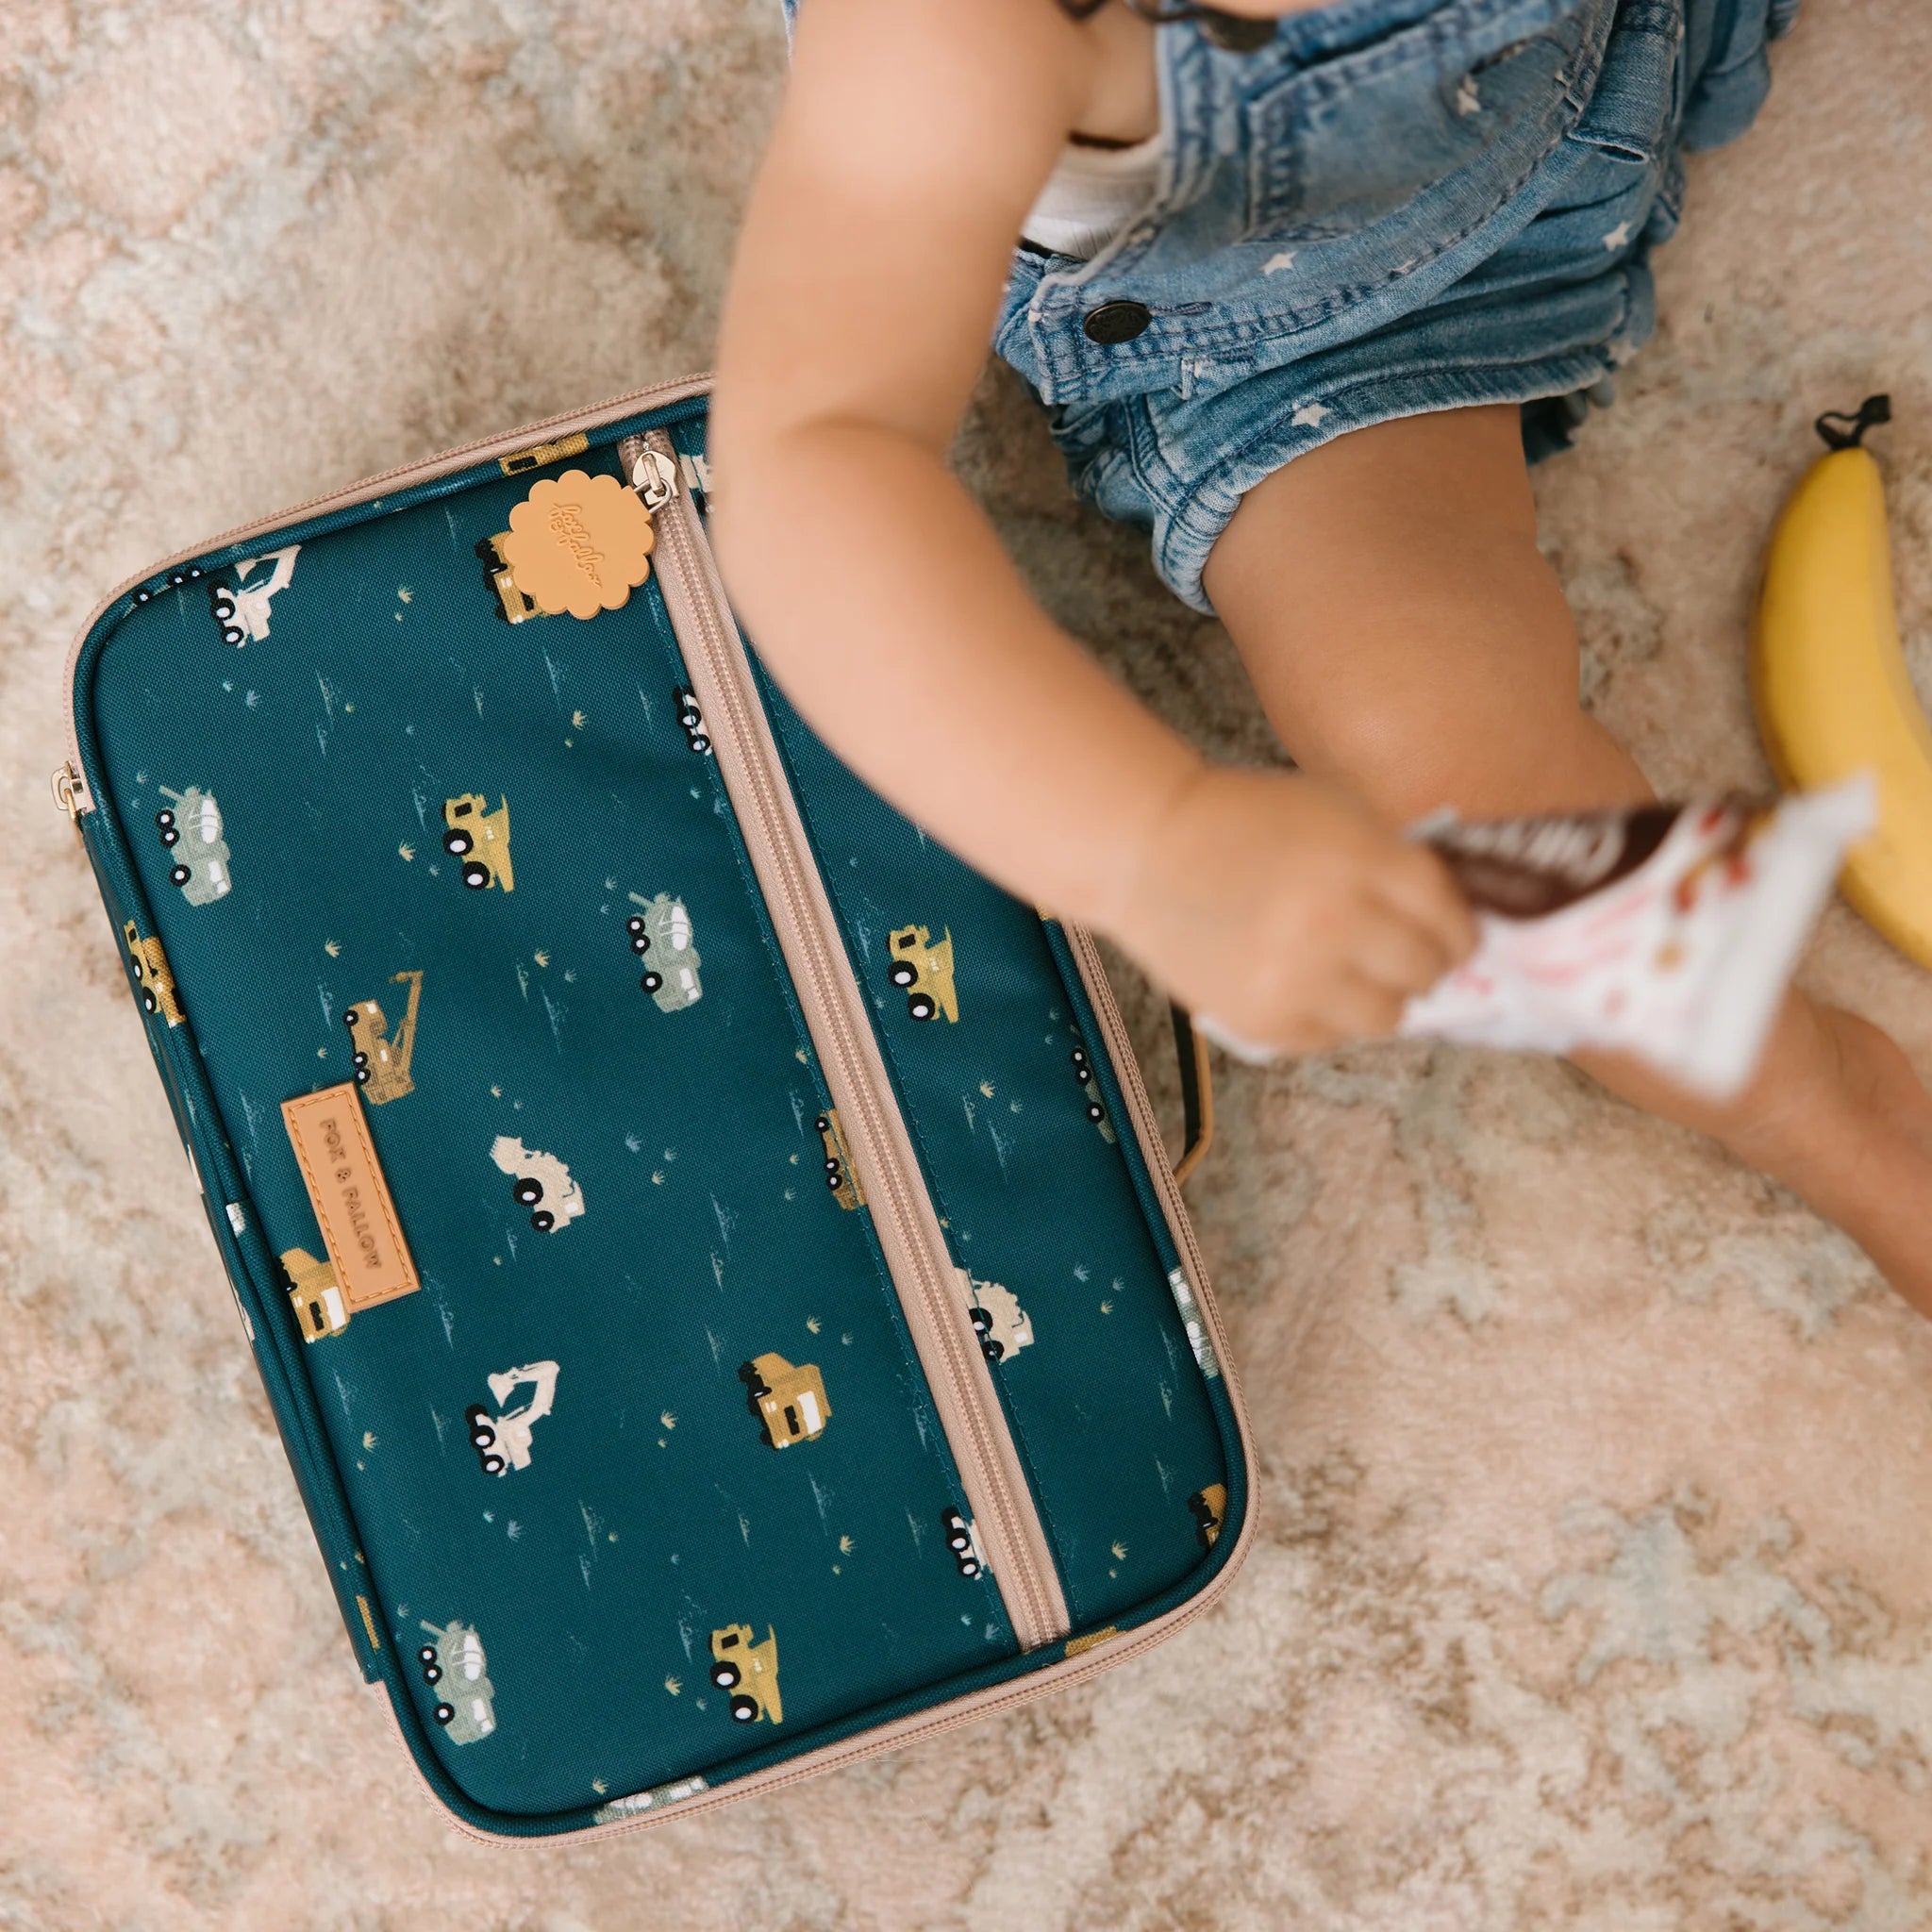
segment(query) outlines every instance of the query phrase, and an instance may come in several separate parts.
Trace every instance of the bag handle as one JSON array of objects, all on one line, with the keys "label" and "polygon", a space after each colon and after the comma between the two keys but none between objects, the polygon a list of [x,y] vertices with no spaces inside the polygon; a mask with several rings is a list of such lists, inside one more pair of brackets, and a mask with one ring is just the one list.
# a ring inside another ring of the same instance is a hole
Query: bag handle
[{"label": "bag handle", "polygon": [[1184,1184],[1207,1154],[1213,1141],[1215,1128],[1212,1078],[1206,1040],[1194,1029],[1190,1013],[1178,1004],[1171,1004],[1171,1019],[1178,1059],[1184,1115],[1184,1150],[1173,1168],[1175,1184]]}]

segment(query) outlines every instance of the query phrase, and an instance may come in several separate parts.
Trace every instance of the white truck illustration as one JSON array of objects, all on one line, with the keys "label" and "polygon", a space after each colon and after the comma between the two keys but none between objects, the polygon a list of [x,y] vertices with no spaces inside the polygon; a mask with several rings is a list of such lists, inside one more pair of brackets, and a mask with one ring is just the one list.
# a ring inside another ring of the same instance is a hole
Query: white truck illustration
[{"label": "white truck illustration", "polygon": [[639,1792],[605,1803],[593,1813],[593,1823],[603,1824],[673,1804],[704,1792],[710,1788],[703,1775],[693,1776],[662,1784]]},{"label": "white truck illustration", "polygon": [[499,1135],[492,1143],[490,1157],[497,1169],[514,1178],[513,1196],[519,1204],[531,1209],[530,1224],[538,1232],[552,1233],[585,1212],[584,1195],[564,1163],[550,1153],[525,1148],[519,1139]]},{"label": "white truck illustration", "polygon": [[983,1351],[989,1360],[996,1363],[1030,1345],[1035,1341],[1030,1320],[1010,1291],[999,1283],[973,1277],[966,1270],[956,1268],[954,1274]]},{"label": "white truck illustration", "polygon": [[1104,1140],[1110,1144],[1116,1142],[1116,1136],[1108,1116],[1102,1094],[1088,1054],[1083,1045],[1074,1045],[1071,1057],[1075,1077],[1085,1096],[1087,1116],[1098,1128]]},{"label": "white truck illustration", "polygon": [[465,1745],[478,1740],[494,1731],[493,1686],[487,1674],[487,1658],[477,1631],[457,1620],[443,1627],[422,1619],[421,1626],[435,1641],[418,1647],[417,1658],[425,1682],[436,1690],[438,1700],[431,1713],[455,1744]]},{"label": "white truck illustration", "polygon": [[193,786],[179,793],[164,786],[158,789],[173,805],[157,812],[155,820],[160,841],[173,857],[169,878],[191,906],[207,906],[225,895],[231,890],[230,853],[225,840],[222,815],[214,796]]},{"label": "white truck illustration", "polygon": [[[251,640],[265,641],[270,635],[270,608],[272,599],[290,585],[300,545],[291,545],[236,564],[237,583],[233,588],[216,579],[209,586],[213,611],[224,643],[240,649]],[[272,566],[268,575],[251,584],[247,581],[253,572],[264,562]]]},{"label": "white truck illustration", "polygon": [[975,1525],[958,1509],[949,1506],[941,1512],[943,1538],[961,1576],[970,1579],[978,1577],[985,1570],[985,1558],[977,1542]]},{"label": "white truck illustration", "polygon": [[640,984],[662,1011],[673,1012],[691,1006],[701,998],[700,956],[694,944],[691,919],[681,900],[662,891],[648,899],[634,891],[626,895],[641,910],[630,915],[625,923],[632,951],[646,963]]},{"label": "white truck illustration", "polygon": [[[464,1411],[470,1440],[485,1474],[502,1476],[510,1469],[525,1469],[530,1465],[533,1425],[552,1412],[559,1364],[550,1359],[489,1375],[488,1386],[500,1412],[492,1416],[482,1405],[472,1405]],[[504,1407],[516,1388],[527,1385],[533,1391],[528,1401],[517,1408]]]}]

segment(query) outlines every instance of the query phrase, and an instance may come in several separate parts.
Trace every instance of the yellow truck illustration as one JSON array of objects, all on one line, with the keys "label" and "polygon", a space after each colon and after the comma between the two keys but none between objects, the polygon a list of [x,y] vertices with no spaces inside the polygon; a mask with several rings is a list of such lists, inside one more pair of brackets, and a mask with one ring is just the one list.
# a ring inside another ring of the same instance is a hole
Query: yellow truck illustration
[{"label": "yellow truck illustration", "polygon": [[130,920],[124,924],[124,935],[140,990],[141,1003],[145,1013],[161,1013],[170,1028],[182,1024],[186,1019],[160,940],[156,936],[141,939],[136,923]]},{"label": "yellow truck illustration", "polygon": [[162,785],[160,794],[173,803],[156,813],[155,821],[161,844],[171,853],[170,882],[179,889],[186,903],[199,907],[214,903],[231,890],[230,852],[225,841],[223,817],[214,796],[194,786],[179,792]]},{"label": "yellow truck illustration", "polygon": [[480,541],[475,546],[475,554],[483,565],[486,578],[498,600],[497,614],[513,625],[547,614],[518,587],[503,548],[511,536],[508,530]]},{"label": "yellow truck illustration", "polygon": [[408,985],[406,1011],[393,1040],[389,1036],[387,1020],[380,1003],[373,999],[351,1004],[342,1016],[351,1037],[354,1077],[369,1105],[380,1106],[414,1091],[410,1070],[423,975],[421,969],[395,974],[392,981]]},{"label": "yellow truck illustration", "polygon": [[507,798],[491,812],[483,795],[469,793],[446,799],[442,811],[446,827],[442,840],[443,849],[459,859],[462,882],[469,889],[482,891],[495,885],[507,893],[514,890],[510,852],[510,828]]},{"label": "yellow truck illustration", "polygon": [[318,1259],[302,1247],[281,1252],[279,1258],[289,1280],[288,1295],[306,1342],[311,1343],[343,1332],[350,1321],[350,1312],[339,1288],[331,1262]]},{"label": "yellow truck illustration", "polygon": [[1218,1538],[1224,1522],[1227,1497],[1225,1486],[1216,1482],[1192,1493],[1188,1499],[1188,1507],[1194,1518],[1198,1536],[1204,1549],[1211,1549]]},{"label": "yellow truck illustration", "polygon": [[626,895],[641,910],[627,917],[626,929],[633,953],[646,963],[640,984],[662,1011],[671,1012],[690,1007],[701,999],[700,955],[694,944],[691,920],[682,901],[663,891],[648,899],[634,891]]},{"label": "yellow truck illustration", "polygon": [[752,1627],[739,1623],[712,1631],[709,1641],[713,1660],[709,1674],[711,1684],[731,1693],[728,1707],[734,1722],[750,1723],[766,1718],[775,1725],[783,1721],[778,1678],[778,1659],[774,1630],[769,1625],[766,1641],[756,1644]]},{"label": "yellow truck illustration", "polygon": [[892,930],[888,939],[891,958],[888,975],[892,985],[908,991],[908,1011],[915,1021],[926,1022],[941,1014],[951,1024],[958,1018],[952,941],[949,927],[937,944],[932,941],[927,926],[908,925]]},{"label": "yellow truck illustration", "polygon": [[1090,1058],[1084,1046],[1075,1044],[1071,1056],[1075,1077],[1085,1096],[1087,1116],[1098,1128],[1104,1140],[1110,1144],[1116,1142],[1116,1136],[1109,1121],[1099,1086]]},{"label": "yellow truck illustration", "polygon": [[942,1535],[961,1576],[970,1579],[978,1577],[985,1570],[985,1558],[976,1540],[975,1525],[956,1508],[949,1506],[941,1511]]},{"label": "yellow truck illustration", "polygon": [[816,1117],[814,1125],[822,1140],[824,1170],[827,1185],[841,1208],[855,1210],[864,1205],[865,1198],[851,1163],[850,1154],[836,1109],[829,1108]]},{"label": "yellow truck illustration", "polygon": [[[252,640],[260,641],[270,637],[271,600],[291,582],[299,543],[238,562],[235,586],[213,580],[209,585],[212,610],[224,643],[238,649]],[[252,574],[264,562],[273,566],[265,577],[249,582]]]},{"label": "yellow truck illustration", "polygon": [[953,1272],[986,1357],[994,1364],[1032,1344],[1034,1336],[1029,1318],[1011,1291],[999,1283],[978,1279],[957,1266]]},{"label": "yellow truck illustration", "polygon": [[[526,1469],[530,1464],[534,1424],[552,1412],[559,1369],[556,1360],[544,1360],[487,1376],[488,1386],[500,1413],[493,1415],[480,1405],[470,1405],[464,1412],[470,1441],[485,1474],[500,1476],[511,1469]],[[523,1385],[532,1390],[530,1399],[518,1408],[504,1407],[512,1393]]]},{"label": "yellow truck illustration", "polygon": [[810,1363],[794,1367],[783,1356],[767,1352],[741,1365],[738,1373],[747,1388],[747,1407],[759,1423],[761,1439],[770,1446],[780,1449],[821,1435],[831,1414],[820,1370]]},{"label": "yellow truck illustration", "polygon": [[525,1148],[518,1138],[499,1135],[492,1143],[491,1157],[496,1168],[514,1178],[513,1195],[518,1204],[531,1209],[530,1224],[538,1232],[553,1232],[586,1212],[583,1192],[564,1163],[551,1153]]},{"label": "yellow truck illustration", "polygon": [[487,1658],[477,1631],[457,1620],[443,1627],[422,1619],[421,1626],[435,1641],[418,1647],[417,1660],[425,1681],[438,1692],[432,1715],[456,1745],[466,1745],[488,1736],[496,1728],[493,1713],[493,1687],[487,1674]]}]

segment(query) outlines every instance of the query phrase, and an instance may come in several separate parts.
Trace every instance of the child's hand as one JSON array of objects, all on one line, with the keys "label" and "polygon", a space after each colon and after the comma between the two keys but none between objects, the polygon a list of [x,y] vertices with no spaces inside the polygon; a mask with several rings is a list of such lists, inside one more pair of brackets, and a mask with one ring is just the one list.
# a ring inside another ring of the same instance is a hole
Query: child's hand
[{"label": "child's hand", "polygon": [[1423,991],[1469,954],[1476,941],[1475,920],[1439,858],[1424,847],[1399,839],[1344,793],[1310,777],[1208,767],[1191,784],[1153,836],[1116,934],[1175,998],[1228,1033],[1258,1046],[1307,1051],[1394,1029],[1407,998]]}]

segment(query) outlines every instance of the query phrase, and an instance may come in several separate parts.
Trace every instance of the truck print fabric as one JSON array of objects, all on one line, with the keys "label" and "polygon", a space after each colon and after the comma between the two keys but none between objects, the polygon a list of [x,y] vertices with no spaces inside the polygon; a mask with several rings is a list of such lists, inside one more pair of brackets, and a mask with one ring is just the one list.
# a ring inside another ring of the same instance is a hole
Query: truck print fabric
[{"label": "truck print fabric", "polygon": [[[659,1812],[892,1709],[1031,1668],[1019,1650],[873,1227],[872,1208],[775,942],[653,567],[618,605],[542,623],[509,533],[535,486],[491,464],[186,567],[121,602],[84,667],[90,824],[123,952],[210,1199],[238,1204],[215,1223],[366,1671],[387,1678],[413,1750],[445,1801],[486,1828],[534,1835]],[[1227,1468],[1159,1243],[1111,1133],[1124,1114],[1108,1066],[1085,1059],[1090,1021],[1031,914],[889,817],[774,704],[843,928],[953,1248],[958,1294],[1024,1449],[1079,1629],[1128,1617],[1202,1563],[1202,1509]],[[354,1300],[332,1265],[277,1104],[348,1084],[420,1282],[379,1307]],[[612,431],[569,459],[622,493]],[[701,425],[675,418],[686,478],[700,475]]]}]

